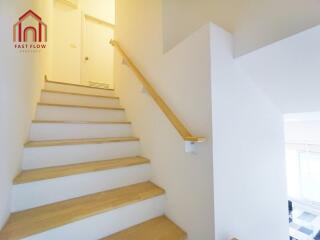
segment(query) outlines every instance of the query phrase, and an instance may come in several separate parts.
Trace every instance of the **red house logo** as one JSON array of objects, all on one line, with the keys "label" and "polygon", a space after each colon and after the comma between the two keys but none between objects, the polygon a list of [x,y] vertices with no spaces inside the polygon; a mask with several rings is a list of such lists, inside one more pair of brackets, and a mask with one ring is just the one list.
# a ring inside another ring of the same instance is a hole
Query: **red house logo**
[{"label": "red house logo", "polygon": [[15,48],[24,49],[28,48],[29,49],[35,49],[46,48],[46,44],[39,44],[42,43],[47,42],[47,25],[43,22],[41,17],[31,10],[29,10],[20,17],[18,22],[13,25],[13,40],[16,44],[15,43]]}]

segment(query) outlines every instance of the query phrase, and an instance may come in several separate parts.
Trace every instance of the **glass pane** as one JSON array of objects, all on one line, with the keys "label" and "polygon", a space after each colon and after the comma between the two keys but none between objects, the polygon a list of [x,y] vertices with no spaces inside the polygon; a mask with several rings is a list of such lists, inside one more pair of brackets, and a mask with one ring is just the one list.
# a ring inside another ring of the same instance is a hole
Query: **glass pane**
[{"label": "glass pane", "polygon": [[302,198],[309,201],[316,202],[320,203],[320,153],[301,152],[299,155],[300,161],[300,174],[301,194]]},{"label": "glass pane", "polygon": [[287,177],[288,195],[288,196],[293,199],[299,199],[301,198],[300,189],[300,170],[299,157],[299,153],[297,150],[288,148],[286,150]]}]

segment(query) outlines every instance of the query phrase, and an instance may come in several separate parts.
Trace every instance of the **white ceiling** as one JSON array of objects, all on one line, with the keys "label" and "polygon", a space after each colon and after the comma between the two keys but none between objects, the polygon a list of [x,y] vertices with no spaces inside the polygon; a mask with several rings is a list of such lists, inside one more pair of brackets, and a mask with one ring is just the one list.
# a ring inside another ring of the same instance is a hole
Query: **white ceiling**
[{"label": "white ceiling", "polygon": [[302,31],[320,24],[320,0],[162,0],[164,47],[167,51],[202,26],[212,20],[216,24],[233,33],[235,37],[235,55],[238,56],[242,55]]},{"label": "white ceiling", "polygon": [[320,26],[318,26],[265,47],[238,58],[235,62],[243,69],[247,76],[251,78],[270,98],[280,109],[284,113],[311,112],[320,111]]}]

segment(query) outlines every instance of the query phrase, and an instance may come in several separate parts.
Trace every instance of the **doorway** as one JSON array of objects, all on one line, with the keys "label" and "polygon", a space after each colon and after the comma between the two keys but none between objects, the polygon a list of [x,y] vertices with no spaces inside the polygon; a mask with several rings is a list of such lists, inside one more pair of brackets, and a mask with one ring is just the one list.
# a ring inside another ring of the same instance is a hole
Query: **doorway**
[{"label": "doorway", "polygon": [[53,14],[53,36],[52,67],[52,76],[49,76],[49,80],[51,80],[104,88],[114,88],[114,72],[114,48],[108,43],[114,36],[114,15],[115,11],[114,0],[84,0],[75,2],[71,4],[68,0],[55,0]]},{"label": "doorway", "polygon": [[109,43],[112,38],[113,40],[114,32],[113,25],[89,15],[84,14],[83,19],[83,24],[82,51],[81,74],[81,83],[85,85],[91,85],[103,87],[108,88],[113,88],[113,71],[114,51],[113,47]]}]

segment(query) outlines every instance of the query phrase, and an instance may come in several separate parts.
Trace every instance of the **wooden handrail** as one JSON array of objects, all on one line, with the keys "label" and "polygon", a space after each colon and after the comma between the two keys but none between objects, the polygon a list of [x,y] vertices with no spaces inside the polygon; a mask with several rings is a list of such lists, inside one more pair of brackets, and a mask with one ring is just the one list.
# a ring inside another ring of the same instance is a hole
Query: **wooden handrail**
[{"label": "wooden handrail", "polygon": [[111,39],[110,44],[116,48],[125,60],[131,70],[133,71],[140,81],[144,88],[146,90],[156,103],[172,124],[176,129],[184,140],[184,141],[193,142],[204,142],[205,138],[203,137],[193,136],[178,118],[165,102],[156,91],[153,87],[147,80],[144,76],[133,63],[131,60],[123,50],[117,41]]}]

